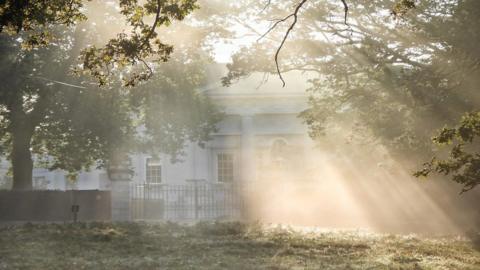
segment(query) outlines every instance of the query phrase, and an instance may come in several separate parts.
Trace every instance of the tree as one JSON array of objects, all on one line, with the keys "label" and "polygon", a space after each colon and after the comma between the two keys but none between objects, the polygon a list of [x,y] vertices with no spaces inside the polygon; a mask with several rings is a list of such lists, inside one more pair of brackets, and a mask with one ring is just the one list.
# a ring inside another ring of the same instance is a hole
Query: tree
[{"label": "tree", "polygon": [[[103,47],[90,46],[81,52],[82,62],[77,71],[89,74],[95,77],[100,85],[105,85],[113,69],[124,66],[138,69],[138,65],[144,65],[144,71],[132,71],[129,77],[124,79],[124,84],[132,86],[137,82],[148,79],[154,73],[146,60],[155,63],[167,61],[173,50],[172,46],[164,43],[159,39],[155,30],[160,27],[170,25],[173,20],[182,20],[197,7],[196,0],[176,0],[172,1],[156,0],[149,0],[141,4],[134,0],[121,0],[118,4],[121,13],[124,17],[130,29],[130,33],[121,32],[111,39]],[[26,37],[23,43],[24,48],[29,48],[48,45],[55,37],[50,29],[53,26],[72,26],[87,19],[85,13],[87,0],[65,0],[43,1],[13,0],[7,0],[0,3],[0,33],[15,34],[25,33]],[[153,22],[149,25],[146,21],[150,16],[154,16]]]},{"label": "tree", "polygon": [[[120,156],[137,151],[159,151],[170,154],[175,158],[179,154],[186,141],[204,142],[221,116],[207,98],[197,93],[196,89],[207,82],[204,67],[210,60],[206,54],[192,49],[203,41],[194,40],[189,43],[179,43],[180,48],[171,61],[160,66],[148,66],[156,71],[148,75],[151,79],[147,84],[129,87],[145,78],[137,77],[132,84],[133,73],[119,68],[111,68],[108,74],[100,72],[95,75],[96,68],[88,69],[88,73],[93,73],[94,81],[85,76],[73,77],[69,71],[79,55],[84,57],[89,49],[81,51],[85,46],[96,42],[99,37],[90,24],[83,23],[70,27],[51,25],[59,19],[33,19],[29,17],[20,20],[22,27],[15,35],[0,34],[1,68],[0,76],[3,83],[0,87],[0,136],[2,153],[7,154],[12,164],[13,189],[32,189],[31,175],[33,164],[32,154],[44,166],[50,169],[62,169],[74,174],[80,170],[87,170],[93,166],[106,167]],[[104,56],[113,53],[112,59],[95,62],[105,68],[105,63],[126,64],[131,67],[142,58],[159,53],[151,49],[139,48],[138,54],[123,55],[122,48],[108,45],[83,62],[98,58],[98,52]],[[51,42],[46,46],[34,46],[26,48],[25,42],[35,37],[30,32],[37,26],[48,28],[48,33],[56,37],[55,42]],[[169,24],[169,14],[177,11],[162,5],[161,11],[168,15],[157,13],[158,25]],[[146,41],[165,33],[157,31],[142,40]],[[136,5],[133,1],[120,1],[123,8]],[[122,84],[115,78],[128,77]],[[11,28],[13,24],[4,24],[3,30]],[[180,1],[180,7],[191,1]],[[102,83],[103,78],[108,79],[108,83]],[[95,86],[101,81],[102,88]],[[150,13],[143,10],[142,15]],[[140,23],[141,28],[146,26]]]},{"label": "tree", "polygon": [[480,154],[478,150],[478,142],[474,140],[480,136],[480,112],[472,112],[464,115],[461,120],[459,126],[452,128],[443,128],[438,135],[433,138],[433,142],[441,146],[452,145],[447,159],[441,161],[435,156],[430,162],[424,163],[424,168],[416,172],[415,176],[419,177],[421,176],[425,177],[434,172],[446,175],[452,175],[452,180],[463,185],[462,193],[471,190],[480,184]]},{"label": "tree", "polygon": [[[477,109],[480,104],[477,93],[480,75],[478,50],[471,46],[479,42],[478,27],[479,1],[400,1],[388,0],[366,1],[348,1],[348,18],[345,22],[344,8],[338,1],[327,1],[270,1],[268,12],[252,12],[252,8],[241,15],[250,18],[241,20],[246,28],[251,27],[247,22],[256,21],[263,22],[277,18],[296,18],[293,30],[291,24],[283,24],[283,19],[272,21],[267,29],[268,35],[258,34],[261,39],[250,47],[242,50],[233,57],[233,63],[229,65],[229,73],[223,81],[227,85],[254,72],[276,73],[297,70],[310,74],[310,107],[300,115],[310,128],[310,136],[320,139],[331,126],[351,126],[353,141],[384,145],[400,160],[406,161],[409,168],[433,154],[434,148],[430,143],[430,136],[439,128],[446,124],[452,125],[464,113]],[[262,6],[245,0],[245,5],[261,11]],[[302,4],[299,12],[294,8]]]}]

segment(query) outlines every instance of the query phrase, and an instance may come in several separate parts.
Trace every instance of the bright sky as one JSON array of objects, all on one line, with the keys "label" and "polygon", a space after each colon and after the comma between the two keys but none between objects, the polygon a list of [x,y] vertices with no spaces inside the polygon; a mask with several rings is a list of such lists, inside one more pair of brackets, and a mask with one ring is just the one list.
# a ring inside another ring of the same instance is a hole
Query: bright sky
[{"label": "bright sky", "polygon": [[221,63],[227,63],[232,61],[231,55],[237,51],[241,46],[242,45],[234,44],[228,44],[223,42],[215,45],[214,46],[214,58],[216,62]]},{"label": "bright sky", "polygon": [[[259,34],[254,32],[246,27],[239,24],[230,29],[236,32],[237,39],[225,41],[221,41],[213,45],[214,49],[215,59],[218,63],[227,63],[232,61],[231,56],[241,48],[252,44],[256,42],[259,37]],[[259,33],[263,33],[269,28],[269,23],[262,24],[258,23],[253,23],[252,27],[258,30]]]},{"label": "bright sky", "polygon": [[224,41],[219,42],[213,45],[214,49],[214,58],[216,62],[221,63],[227,63],[232,61],[231,56],[241,48],[245,46],[248,46],[256,42],[257,37],[251,36],[251,35],[246,37],[240,38],[234,40]]}]

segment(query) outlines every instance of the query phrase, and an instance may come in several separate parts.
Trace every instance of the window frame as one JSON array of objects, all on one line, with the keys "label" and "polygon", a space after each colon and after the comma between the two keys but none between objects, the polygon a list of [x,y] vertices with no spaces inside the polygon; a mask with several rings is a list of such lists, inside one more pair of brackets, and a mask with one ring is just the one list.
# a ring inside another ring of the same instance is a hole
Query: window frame
[{"label": "window frame", "polygon": [[[217,183],[221,183],[225,184],[234,183],[236,180],[236,156],[234,152],[233,151],[225,150],[218,150],[220,151],[215,151],[215,162],[214,167],[215,179]],[[230,155],[231,157],[231,179],[230,181],[226,181],[222,179],[221,180],[220,170],[221,168],[219,167],[220,163],[219,155],[220,156],[222,155]]]},{"label": "window frame", "polygon": [[288,141],[285,138],[281,137],[279,138],[275,138],[271,141],[270,150],[269,148],[270,162],[273,164],[284,166],[287,161],[288,152],[290,145]]},{"label": "window frame", "polygon": [[[158,158],[149,157],[145,158],[145,175],[144,182],[148,184],[162,184],[163,182],[163,166],[162,159]],[[156,176],[152,178],[152,176],[150,175],[152,171],[159,171],[159,173],[154,175]],[[157,167],[157,169],[151,170],[151,167]],[[151,181],[151,179],[155,179],[157,181]]]},{"label": "window frame", "polygon": [[32,186],[34,190],[45,190],[49,188],[50,180],[49,181],[45,175],[38,175],[32,177]]}]

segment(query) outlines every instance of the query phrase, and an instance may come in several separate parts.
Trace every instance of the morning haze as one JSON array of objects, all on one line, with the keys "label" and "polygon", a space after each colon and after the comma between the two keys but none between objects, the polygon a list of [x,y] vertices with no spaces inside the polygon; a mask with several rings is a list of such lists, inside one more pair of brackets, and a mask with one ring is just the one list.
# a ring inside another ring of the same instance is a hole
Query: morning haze
[{"label": "morning haze", "polygon": [[480,198],[479,107],[480,65],[479,44],[480,5],[477,1],[349,0],[230,1],[200,0],[91,1],[63,0],[59,1],[5,1],[0,7],[0,269],[411,269],[477,269],[480,265]]}]

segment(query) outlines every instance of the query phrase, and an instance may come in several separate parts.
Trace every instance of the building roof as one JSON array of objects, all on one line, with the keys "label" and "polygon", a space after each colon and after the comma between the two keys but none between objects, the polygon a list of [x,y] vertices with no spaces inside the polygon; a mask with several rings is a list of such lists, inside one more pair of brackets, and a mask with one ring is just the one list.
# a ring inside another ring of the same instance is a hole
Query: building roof
[{"label": "building roof", "polygon": [[228,114],[238,115],[253,114],[297,114],[307,108],[307,97],[306,90],[309,86],[308,84],[309,74],[293,71],[282,74],[286,82],[286,86],[282,88],[282,83],[276,74],[267,75],[259,73],[252,74],[246,78],[240,80],[227,87],[221,85],[221,77],[226,75],[228,71],[224,65],[213,65],[208,71],[211,83],[199,90],[207,95]]},{"label": "building roof", "polygon": [[306,98],[306,90],[309,86],[308,81],[312,76],[309,74],[296,71],[287,72],[282,74],[286,82],[286,86],[282,88],[282,82],[276,74],[272,74],[254,73],[247,77],[239,80],[228,87],[222,86],[221,81],[221,77],[225,76],[228,71],[225,65],[221,64],[215,64],[208,71],[211,83],[199,89],[213,99],[244,98],[283,98],[287,97],[292,98]]}]

